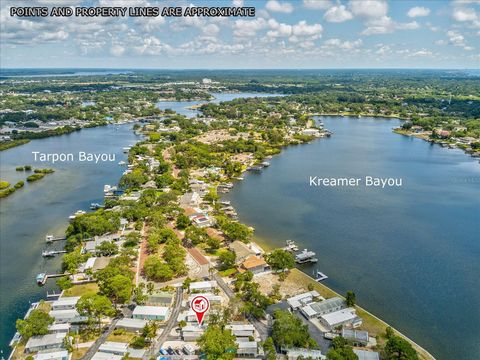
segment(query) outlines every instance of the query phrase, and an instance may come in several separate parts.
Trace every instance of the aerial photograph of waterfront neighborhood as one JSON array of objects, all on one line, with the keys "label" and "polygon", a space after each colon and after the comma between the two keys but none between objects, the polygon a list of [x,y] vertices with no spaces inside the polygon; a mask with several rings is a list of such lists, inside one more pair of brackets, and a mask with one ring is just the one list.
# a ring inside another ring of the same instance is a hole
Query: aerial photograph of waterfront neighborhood
[{"label": "aerial photograph of waterfront neighborhood", "polygon": [[396,0],[2,0],[0,11],[0,360],[179,360],[184,359],[349,360],[479,360],[480,356],[480,2],[475,0],[402,1]]}]

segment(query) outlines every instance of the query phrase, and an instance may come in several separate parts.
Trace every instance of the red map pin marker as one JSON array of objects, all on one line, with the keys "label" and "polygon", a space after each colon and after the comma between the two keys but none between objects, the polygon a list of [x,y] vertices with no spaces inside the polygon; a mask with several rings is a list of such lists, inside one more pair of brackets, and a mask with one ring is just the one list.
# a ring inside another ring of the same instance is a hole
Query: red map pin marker
[{"label": "red map pin marker", "polygon": [[191,309],[195,312],[198,324],[200,325],[202,324],[205,313],[209,310],[210,304],[208,299],[204,296],[198,295],[193,298],[190,305]]}]

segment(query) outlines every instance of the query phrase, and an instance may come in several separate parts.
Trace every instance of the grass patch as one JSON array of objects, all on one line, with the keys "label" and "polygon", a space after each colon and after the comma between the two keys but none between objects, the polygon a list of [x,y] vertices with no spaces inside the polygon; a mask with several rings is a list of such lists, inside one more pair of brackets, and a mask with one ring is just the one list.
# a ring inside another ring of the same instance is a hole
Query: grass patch
[{"label": "grass patch", "polygon": [[0,151],[6,150],[13,147],[22,145],[27,143],[31,140],[25,139],[21,139],[19,140],[13,140],[5,142],[0,143]]},{"label": "grass patch", "polygon": [[80,360],[86,354],[89,349],[90,348],[86,347],[84,348],[77,348],[79,349],[74,348],[74,351],[73,349],[71,360]]},{"label": "grass patch", "polygon": [[98,285],[95,283],[86,283],[88,284],[75,285],[68,289],[64,291],[63,296],[69,297],[73,296],[92,295],[97,294],[99,290]]},{"label": "grass patch", "polygon": [[229,268],[231,269],[222,270],[224,271],[219,271],[219,274],[223,277],[228,277],[236,273],[237,271],[237,269],[235,268]]},{"label": "grass patch", "polygon": [[136,335],[136,334],[129,332],[125,332],[117,334],[116,335],[113,331],[107,338],[107,341],[122,342],[126,343],[130,343]]}]

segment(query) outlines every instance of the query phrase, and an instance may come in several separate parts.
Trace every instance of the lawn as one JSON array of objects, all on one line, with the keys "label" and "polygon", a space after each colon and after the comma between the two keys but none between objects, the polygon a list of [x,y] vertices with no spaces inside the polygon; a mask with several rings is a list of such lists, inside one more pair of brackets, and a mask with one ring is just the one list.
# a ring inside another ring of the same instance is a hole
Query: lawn
[{"label": "lawn", "polygon": [[97,294],[99,290],[98,285],[95,283],[90,283],[86,284],[76,285],[64,291],[63,296],[66,297],[76,296],[89,295]]},{"label": "lawn", "polygon": [[126,343],[130,343],[135,336],[136,336],[134,333],[130,332],[125,332],[117,335],[113,333],[112,333],[107,337],[107,341],[120,342]]}]

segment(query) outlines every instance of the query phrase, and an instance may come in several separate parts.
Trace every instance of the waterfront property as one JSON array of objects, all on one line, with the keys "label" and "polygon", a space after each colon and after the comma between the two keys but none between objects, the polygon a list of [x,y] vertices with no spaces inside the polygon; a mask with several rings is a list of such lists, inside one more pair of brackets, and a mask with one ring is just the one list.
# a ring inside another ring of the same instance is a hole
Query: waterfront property
[{"label": "waterfront property", "polygon": [[250,271],[254,274],[262,273],[263,272],[269,269],[269,267],[265,260],[254,255],[251,255],[244,260],[240,268],[240,272],[249,271]]},{"label": "waterfront property", "polygon": [[288,305],[290,306],[292,310],[295,310],[303,306],[305,306],[313,302],[314,299],[316,299],[320,298],[320,294],[316,291],[313,290],[308,292],[299,294],[295,296],[291,297],[290,296],[287,300]]},{"label": "waterfront property", "polygon": [[360,326],[362,323],[362,319],[355,314],[355,309],[351,308],[346,308],[348,309],[344,309],[322,315],[319,318],[320,321],[327,329],[332,330],[342,326],[346,326],[355,328]]},{"label": "waterfront property", "polygon": [[306,305],[300,308],[301,313],[307,318],[309,319],[313,318],[317,318],[323,315],[338,311],[344,308],[345,304],[344,300],[338,297],[333,297],[335,298],[331,298],[318,302],[313,302]]},{"label": "waterfront property", "polygon": [[52,310],[66,310],[75,309],[75,307],[77,303],[80,298],[79,296],[75,297],[62,297],[52,303],[51,306]]},{"label": "waterfront property", "polygon": [[49,334],[31,337],[27,342],[25,346],[25,352],[30,353],[51,349],[58,349],[64,347],[64,340],[66,336],[66,333],[52,333],[54,334]]}]

